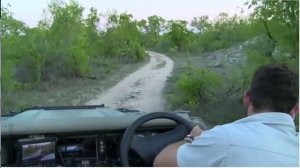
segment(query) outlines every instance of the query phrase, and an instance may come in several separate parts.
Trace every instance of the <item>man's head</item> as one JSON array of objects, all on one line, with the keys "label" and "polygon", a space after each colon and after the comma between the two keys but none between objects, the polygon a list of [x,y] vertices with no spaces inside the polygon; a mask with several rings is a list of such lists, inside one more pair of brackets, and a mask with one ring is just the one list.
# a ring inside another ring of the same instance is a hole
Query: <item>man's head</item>
[{"label": "man's head", "polygon": [[244,102],[248,109],[248,113],[257,113],[266,111],[281,112],[292,114],[291,113],[296,113],[298,106],[298,91],[299,87],[298,83],[298,76],[287,68],[286,66],[282,65],[274,64],[263,66],[256,70],[252,79],[251,84],[250,90],[245,93],[244,98]]}]

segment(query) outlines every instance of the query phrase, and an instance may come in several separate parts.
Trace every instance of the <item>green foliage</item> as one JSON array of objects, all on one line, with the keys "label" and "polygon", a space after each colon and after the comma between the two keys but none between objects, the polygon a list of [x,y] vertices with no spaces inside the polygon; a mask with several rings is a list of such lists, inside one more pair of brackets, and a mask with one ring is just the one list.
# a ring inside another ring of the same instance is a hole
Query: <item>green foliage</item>
[{"label": "green foliage", "polygon": [[278,47],[282,49],[291,53],[293,57],[298,57],[299,51],[299,11],[299,0],[286,1],[282,0],[277,1],[255,0],[250,1],[245,4],[250,8],[254,8],[254,12],[253,14],[256,18],[265,22],[268,26],[268,31],[269,35],[276,41]]},{"label": "green foliage", "polygon": [[2,46],[4,49],[2,53],[3,57],[13,63],[14,72],[12,72],[6,77],[14,78],[14,80],[23,84],[28,83],[33,83],[37,84],[43,81],[49,81],[53,80],[55,76],[60,77],[80,77],[91,73],[92,68],[91,65],[92,60],[99,62],[105,57],[111,59],[119,59],[122,63],[139,61],[145,58],[145,53],[140,38],[140,33],[138,30],[137,22],[133,20],[131,15],[125,13],[120,15],[112,14],[108,16],[113,26],[107,28],[106,32],[100,32],[98,26],[100,22],[100,16],[95,8],[91,8],[86,20],[83,17],[83,7],[79,5],[76,1],[72,0],[67,3],[64,1],[54,0],[49,3],[48,9],[50,13],[50,17],[46,17],[41,20],[37,27],[31,28],[26,27],[23,23],[13,18],[13,14],[6,8],[1,8],[2,19],[1,30],[3,35]]},{"label": "green foliage", "polygon": [[253,16],[256,26],[259,31],[258,33],[263,34],[269,36],[270,40],[274,40],[276,44],[276,47],[285,52],[290,52],[294,57],[298,55],[298,48],[299,40],[298,35],[299,31],[299,27],[298,23],[299,19],[298,13],[299,11],[298,7],[299,5],[299,1],[262,1],[258,2],[259,6],[255,7],[254,11]]},{"label": "green foliage", "polygon": [[189,37],[189,31],[187,28],[187,22],[185,21],[175,21],[171,20],[170,22],[169,20],[169,32],[167,33],[167,37],[168,35],[170,40],[171,45],[177,49],[177,51],[182,52],[180,51],[185,51],[187,50],[187,46],[189,42],[190,38]]},{"label": "green foliage", "polygon": [[7,60],[3,59],[2,61],[1,78],[2,79],[1,86],[1,91],[3,92],[7,92],[13,89],[13,88],[15,81],[13,77],[14,76],[13,73],[13,67],[14,67],[13,63],[9,60]]},{"label": "green foliage", "polygon": [[190,109],[194,109],[198,107],[212,99],[216,92],[216,90],[220,89],[222,85],[222,80],[221,76],[216,73],[213,72],[206,69],[197,68],[190,66],[188,66],[185,71],[185,72],[181,74],[179,78],[176,82],[176,86],[174,95],[171,97],[171,102],[173,107],[179,106],[182,105],[186,108]]},{"label": "green foliage", "polygon": [[90,56],[86,54],[85,45],[85,37],[86,37],[84,24],[83,23],[82,13],[84,8],[74,1],[70,1],[70,3],[65,5],[57,1],[53,1],[49,6],[49,10],[53,17],[53,21],[48,31],[51,36],[49,37],[51,44],[51,48],[56,48],[55,52],[51,55],[48,56],[49,60],[47,62],[49,63],[48,66],[51,69],[58,69],[57,75],[68,76],[80,76],[88,72],[89,67],[88,62]]},{"label": "green foliage", "polygon": [[299,19],[298,11],[299,1],[274,1],[254,0],[247,3],[248,7],[254,7],[253,19],[255,18],[254,22],[251,24],[256,25],[256,31],[260,36],[257,37],[250,42],[246,49],[247,57],[247,61],[243,65],[242,72],[240,70],[242,83],[246,86],[248,86],[251,79],[250,79],[256,69],[261,66],[266,64],[275,62],[279,63],[283,63],[287,65],[298,73],[299,63],[298,65],[299,58],[298,53],[299,55],[299,41],[298,37],[299,29],[298,23]]},{"label": "green foliage", "polygon": [[251,18],[249,19],[244,19],[237,16],[230,17],[225,13],[221,13],[216,21],[211,23],[206,18],[198,20],[196,19],[192,22],[194,26],[198,29],[199,25],[204,25],[205,29],[199,31],[197,41],[198,47],[202,48],[202,51],[212,51],[220,49],[229,47],[245,41],[257,35],[256,31],[253,31],[255,27]]},{"label": "green foliage", "polygon": [[[299,27],[298,23],[299,19],[299,1],[287,1],[281,0],[277,1],[253,0],[249,5],[254,8],[253,14],[247,18],[241,18],[236,16],[230,17],[226,14],[220,14],[218,18],[214,21],[210,21],[207,16],[195,17],[191,24],[194,30],[192,36],[194,38],[188,47],[190,52],[200,53],[201,52],[208,52],[228,47],[243,42],[246,55],[246,61],[237,66],[222,79],[225,85],[221,88],[216,87],[213,96],[206,95],[207,100],[198,101],[201,94],[196,90],[201,90],[201,82],[197,80],[199,76],[188,75],[187,72],[177,74],[179,78],[171,78],[171,82],[176,84],[169,95],[168,100],[171,105],[171,109],[183,108],[188,109],[197,114],[208,123],[214,125],[227,123],[246,116],[246,111],[243,105],[242,96],[244,91],[248,89],[253,74],[257,68],[263,65],[271,63],[284,63],[294,70],[298,73],[299,69]],[[298,120],[296,123],[298,129]]]},{"label": "green foliage", "polygon": [[197,31],[198,31],[199,34],[203,34],[208,31],[212,30],[213,27],[211,26],[213,26],[211,22],[209,20],[208,16],[204,15],[206,16],[194,17],[191,23],[191,26]]},{"label": "green foliage", "polygon": [[166,21],[162,18],[158,16],[154,15],[147,18],[147,20],[141,20],[139,23],[140,28],[141,28],[142,37],[142,42],[144,45],[145,46],[151,48],[155,48],[157,47],[157,43],[159,43],[161,39],[160,35],[161,35],[165,28],[165,23]]},{"label": "green foliage", "polygon": [[[91,8],[86,18],[83,17],[84,8],[74,0],[67,1],[59,0],[51,0],[48,6],[48,11],[51,16],[46,16],[40,20],[37,26],[32,28],[27,27],[24,23],[15,19],[9,9],[4,7],[1,8],[2,58],[2,71],[1,76],[2,84],[1,86],[6,104],[5,102],[3,109],[8,110],[7,106],[22,104],[16,100],[11,99],[10,95],[19,90],[32,89],[37,88],[44,83],[48,83],[55,84],[58,78],[78,78],[93,75],[102,77],[116,68],[116,64],[135,62],[143,60],[146,55],[141,40],[141,33],[138,28],[138,22],[132,18],[131,14],[111,14],[106,17],[110,23],[103,32],[99,29],[100,19],[101,16],[95,8]],[[96,71],[95,69],[101,69],[101,72]]]},{"label": "green foliage", "polygon": [[141,39],[141,34],[138,29],[137,22],[132,19],[132,15],[124,13],[120,14],[121,15],[113,14],[109,15],[109,25],[111,25],[107,30],[106,34],[104,36],[105,45],[104,46],[104,52],[106,56],[111,56],[116,57],[118,58],[120,62],[124,63],[133,62],[139,61],[144,59],[145,55],[145,53],[142,48],[143,48],[141,42],[140,37]]},{"label": "green foliage", "polygon": [[27,27],[26,27],[24,23],[13,18],[13,14],[7,9],[9,8],[3,7],[1,5],[1,29],[2,37],[5,37],[9,35],[18,35],[23,34]]},{"label": "green foliage", "polygon": [[97,9],[93,8],[90,8],[90,12],[85,20],[86,28],[86,45],[85,45],[87,52],[86,54],[90,56],[91,58],[95,58],[97,60],[102,59],[100,58],[104,56],[104,43],[103,38],[102,38],[98,29],[98,25],[100,22],[100,18]]},{"label": "green foliage", "polygon": [[207,16],[196,17],[192,20],[191,25],[192,29],[188,29],[188,22],[181,20],[171,20],[167,21],[157,16],[152,16],[148,18],[148,21],[142,19],[139,23],[142,34],[142,40],[144,45],[148,48],[171,53],[173,54],[174,48],[178,52],[185,52],[198,53],[212,51],[225,48],[245,41],[260,34],[262,30],[262,23],[257,21],[253,18],[243,18],[236,16],[230,17],[225,13],[221,13],[215,21],[210,21]]}]

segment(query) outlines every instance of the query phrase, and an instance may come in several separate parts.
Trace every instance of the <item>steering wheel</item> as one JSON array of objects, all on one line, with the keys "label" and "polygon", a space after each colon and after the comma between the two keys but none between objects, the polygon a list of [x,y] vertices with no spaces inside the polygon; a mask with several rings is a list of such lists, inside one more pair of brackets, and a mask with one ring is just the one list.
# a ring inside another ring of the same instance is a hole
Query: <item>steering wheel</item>
[{"label": "steering wheel", "polygon": [[[185,136],[190,133],[190,132],[194,126],[191,122],[173,113],[161,112],[157,112],[153,113],[149,113],[139,118],[128,127],[125,132],[122,138],[120,148],[120,157],[122,166],[129,167],[129,163],[128,158],[129,149],[133,149],[137,153],[147,166],[153,166],[153,162],[157,154],[165,147],[170,144],[184,139]],[[177,126],[176,128],[170,131],[158,134],[152,136],[142,137],[135,135],[136,130],[145,123],[149,121],[156,119],[169,119],[176,122]]]}]

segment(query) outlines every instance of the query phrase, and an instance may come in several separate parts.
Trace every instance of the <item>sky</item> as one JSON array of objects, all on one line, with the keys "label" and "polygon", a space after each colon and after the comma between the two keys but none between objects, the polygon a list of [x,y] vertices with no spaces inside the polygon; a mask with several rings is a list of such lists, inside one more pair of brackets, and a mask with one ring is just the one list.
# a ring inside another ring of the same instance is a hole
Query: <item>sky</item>
[{"label": "sky", "polygon": [[[216,18],[220,12],[225,12],[229,14],[229,15],[240,14],[241,8],[242,6],[244,8],[244,12],[243,16],[248,15],[251,11],[247,10],[244,4],[247,0],[75,0],[78,2],[85,8],[84,15],[85,17],[88,12],[90,7],[94,7],[100,12],[104,13],[108,11],[115,10],[119,13],[123,12],[127,12],[133,15],[137,20],[144,19],[150,16],[154,15],[158,15],[168,20],[171,19],[175,20],[178,19],[190,21],[195,17],[204,15],[208,15],[212,19]],[[7,6],[7,4],[10,4],[9,10],[13,13],[15,18],[24,22],[29,26],[32,27],[36,26],[38,22],[43,16],[43,9],[47,9],[47,6],[50,0],[2,0],[2,6]]]}]

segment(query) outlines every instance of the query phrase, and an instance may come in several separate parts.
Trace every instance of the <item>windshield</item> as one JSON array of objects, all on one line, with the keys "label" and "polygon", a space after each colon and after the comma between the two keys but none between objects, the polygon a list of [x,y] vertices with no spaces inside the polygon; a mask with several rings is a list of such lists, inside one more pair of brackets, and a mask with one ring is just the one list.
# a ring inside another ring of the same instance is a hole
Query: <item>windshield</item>
[{"label": "windshield", "polygon": [[115,109],[119,108],[149,112],[184,110],[190,111],[212,125],[221,124],[246,116],[246,110],[242,102],[243,92],[249,88],[251,77],[257,67],[273,62],[284,63],[298,74],[299,60],[299,24],[299,1],[234,0],[230,1],[218,0],[205,1],[195,0],[142,0],[93,0],[89,1],[81,0],[3,0],[1,7],[1,85],[2,92],[1,101],[1,110],[2,114],[19,112],[31,107],[102,105]]}]

